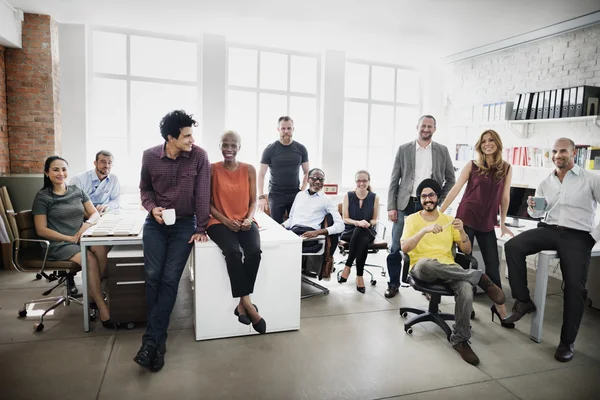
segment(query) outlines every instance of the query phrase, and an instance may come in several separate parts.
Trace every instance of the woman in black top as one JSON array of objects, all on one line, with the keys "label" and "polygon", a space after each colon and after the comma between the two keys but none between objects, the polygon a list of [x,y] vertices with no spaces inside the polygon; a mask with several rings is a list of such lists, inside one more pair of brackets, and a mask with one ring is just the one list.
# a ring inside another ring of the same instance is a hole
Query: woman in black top
[{"label": "woman in black top", "polygon": [[361,170],[356,173],[355,177],[356,187],[355,191],[348,192],[344,198],[343,207],[343,218],[345,225],[345,229],[341,237],[344,240],[349,242],[349,254],[343,271],[338,279],[339,284],[347,281],[354,261],[356,260],[357,290],[362,293],[365,293],[365,287],[363,277],[364,267],[368,251],[368,245],[374,241],[376,235],[375,226],[378,220],[379,198],[376,194],[371,191],[370,182],[370,174],[365,170]]}]

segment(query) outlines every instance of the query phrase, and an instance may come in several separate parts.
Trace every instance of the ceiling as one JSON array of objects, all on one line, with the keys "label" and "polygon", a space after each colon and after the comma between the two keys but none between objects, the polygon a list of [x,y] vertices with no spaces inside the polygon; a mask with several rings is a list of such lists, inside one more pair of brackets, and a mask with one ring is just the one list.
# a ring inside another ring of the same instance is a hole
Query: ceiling
[{"label": "ceiling", "polygon": [[218,1],[190,0],[5,0],[15,7],[27,12],[49,14],[60,23],[83,23],[193,36],[197,36],[202,32],[226,35],[228,41],[306,51],[321,51],[325,49],[345,50],[350,57],[393,62],[411,62],[428,61],[445,57],[595,12],[600,11],[600,0],[350,0],[224,0]]}]

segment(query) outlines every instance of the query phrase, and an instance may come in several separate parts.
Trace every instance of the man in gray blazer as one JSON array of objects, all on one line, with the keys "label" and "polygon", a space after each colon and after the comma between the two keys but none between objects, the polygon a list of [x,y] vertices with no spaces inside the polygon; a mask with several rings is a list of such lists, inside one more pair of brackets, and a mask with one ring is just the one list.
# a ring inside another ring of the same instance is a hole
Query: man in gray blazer
[{"label": "man in gray blazer", "polygon": [[[418,120],[417,131],[418,135],[416,140],[400,146],[397,152],[391,176],[387,203],[388,217],[393,223],[391,253],[397,253],[400,249],[400,241],[403,231],[405,217],[421,209],[420,199],[416,198],[416,189],[419,183],[425,179],[432,178],[438,182],[442,187],[440,199],[441,204],[455,182],[455,173],[450,154],[446,146],[432,141],[432,136],[436,129],[436,119],[430,115],[424,115]],[[396,263],[388,263],[389,281],[385,297],[390,298],[397,294],[400,283],[400,266]]]}]

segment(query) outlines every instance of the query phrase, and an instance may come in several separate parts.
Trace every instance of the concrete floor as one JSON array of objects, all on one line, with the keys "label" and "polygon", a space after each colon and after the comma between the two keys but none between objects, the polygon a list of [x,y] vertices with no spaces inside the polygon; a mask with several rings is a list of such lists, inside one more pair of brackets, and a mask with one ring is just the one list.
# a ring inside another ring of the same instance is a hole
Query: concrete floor
[{"label": "concrete floor", "polygon": [[[139,368],[132,360],[139,347],[143,327],[127,330],[107,330],[96,322],[89,333],[83,333],[81,306],[60,307],[46,320],[44,332],[33,333],[34,317],[16,318],[24,300],[40,297],[48,282],[32,280],[33,276],[13,271],[0,272],[0,399],[163,399],[167,397],[181,399],[429,399],[600,399],[600,311],[587,307],[576,344],[576,354],[573,362],[562,364],[553,359],[562,320],[562,297],[559,280],[550,279],[542,344],[529,340],[529,315],[512,330],[504,329],[490,319],[489,300],[483,295],[476,296],[476,318],[472,323],[472,347],[482,361],[478,368],[465,363],[451,347],[440,329],[431,323],[416,326],[413,335],[405,335],[398,309],[401,305],[427,307],[426,299],[411,288],[402,288],[398,297],[387,299],[383,296],[387,279],[377,275],[378,284],[363,295],[355,290],[354,273],[347,284],[339,285],[334,279],[324,284],[332,290],[329,295],[302,300],[301,331],[199,342],[194,341],[192,321],[192,301],[189,277],[184,275],[170,326],[166,366],[157,374]],[[443,298],[443,311],[453,311],[453,298]],[[384,253],[369,256],[369,262],[384,264]],[[535,285],[534,275],[530,273],[530,287]],[[504,290],[509,295],[508,282]]]}]

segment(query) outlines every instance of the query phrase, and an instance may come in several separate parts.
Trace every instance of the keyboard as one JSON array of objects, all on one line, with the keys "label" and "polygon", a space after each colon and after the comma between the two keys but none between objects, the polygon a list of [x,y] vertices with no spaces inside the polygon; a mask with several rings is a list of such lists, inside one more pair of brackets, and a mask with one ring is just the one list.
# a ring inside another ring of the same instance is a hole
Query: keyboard
[{"label": "keyboard", "polygon": [[102,216],[99,222],[91,229],[86,232],[84,236],[136,236],[140,233],[144,223],[144,218],[140,218],[137,214],[133,215],[123,214],[107,214]]}]

